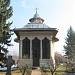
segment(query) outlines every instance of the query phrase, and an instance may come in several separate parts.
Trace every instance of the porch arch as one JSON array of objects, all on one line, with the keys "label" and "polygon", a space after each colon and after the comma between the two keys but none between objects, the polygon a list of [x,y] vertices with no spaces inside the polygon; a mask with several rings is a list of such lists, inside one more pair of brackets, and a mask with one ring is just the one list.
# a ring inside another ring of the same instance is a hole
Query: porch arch
[{"label": "porch arch", "polygon": [[42,41],[42,58],[45,59],[50,59],[50,41],[49,38],[48,40],[46,36]]},{"label": "porch arch", "polygon": [[30,40],[26,37],[27,38],[23,39],[22,44],[22,58],[30,58]]}]

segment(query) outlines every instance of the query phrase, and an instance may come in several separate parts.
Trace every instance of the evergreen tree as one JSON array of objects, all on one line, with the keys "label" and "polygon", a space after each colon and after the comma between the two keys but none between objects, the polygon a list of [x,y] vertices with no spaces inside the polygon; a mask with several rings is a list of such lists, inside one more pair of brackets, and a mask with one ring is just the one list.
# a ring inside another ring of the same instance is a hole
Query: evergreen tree
[{"label": "evergreen tree", "polygon": [[65,53],[68,58],[69,59],[73,61],[74,61],[75,57],[75,33],[72,28],[71,25],[69,29],[68,28],[67,36],[65,40],[66,45],[64,45],[64,47]]},{"label": "evergreen tree", "polygon": [[10,26],[12,23],[11,21],[11,23],[6,20],[9,20],[12,15],[13,11],[12,12],[12,7],[10,5],[10,0],[0,0],[0,60],[1,62],[4,58],[4,56],[8,51],[8,46],[11,46],[10,41],[11,43],[11,36],[12,34],[10,30]]}]

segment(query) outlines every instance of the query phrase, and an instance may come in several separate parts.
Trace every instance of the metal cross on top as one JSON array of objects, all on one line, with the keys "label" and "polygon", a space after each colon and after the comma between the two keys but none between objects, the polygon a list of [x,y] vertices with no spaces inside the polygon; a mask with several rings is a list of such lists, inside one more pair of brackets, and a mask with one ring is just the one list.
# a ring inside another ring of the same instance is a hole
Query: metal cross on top
[{"label": "metal cross on top", "polygon": [[36,10],[36,14],[38,9],[39,10],[38,8],[34,9]]}]

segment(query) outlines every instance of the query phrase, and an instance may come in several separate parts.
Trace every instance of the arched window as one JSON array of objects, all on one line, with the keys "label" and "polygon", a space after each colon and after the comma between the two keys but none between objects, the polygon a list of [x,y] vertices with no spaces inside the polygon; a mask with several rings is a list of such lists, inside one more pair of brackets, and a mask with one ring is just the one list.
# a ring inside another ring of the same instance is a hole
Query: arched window
[{"label": "arched window", "polygon": [[30,41],[27,37],[23,40],[22,45],[22,54],[23,58],[29,58],[30,56]]},{"label": "arched window", "polygon": [[42,41],[42,58],[45,59],[50,59],[50,40],[45,37]]}]

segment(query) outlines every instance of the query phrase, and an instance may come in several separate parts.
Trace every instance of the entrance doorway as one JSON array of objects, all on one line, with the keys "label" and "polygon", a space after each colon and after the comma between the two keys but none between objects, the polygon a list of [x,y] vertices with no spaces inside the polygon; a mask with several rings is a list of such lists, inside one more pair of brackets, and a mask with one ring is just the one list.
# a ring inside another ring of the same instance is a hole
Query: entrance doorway
[{"label": "entrance doorway", "polygon": [[36,36],[35,39],[32,40],[32,44],[33,56],[33,66],[35,67],[39,66],[40,53],[40,41]]}]

